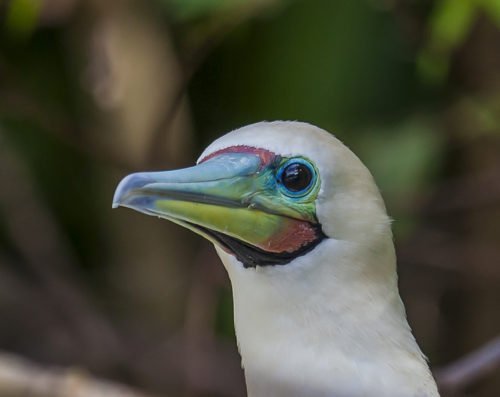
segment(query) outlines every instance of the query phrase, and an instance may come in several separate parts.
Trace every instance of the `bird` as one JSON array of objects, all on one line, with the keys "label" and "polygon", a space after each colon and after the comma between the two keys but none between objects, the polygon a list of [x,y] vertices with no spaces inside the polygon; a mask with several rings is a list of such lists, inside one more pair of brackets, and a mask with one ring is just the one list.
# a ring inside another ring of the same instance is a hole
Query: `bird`
[{"label": "bird", "polygon": [[265,121],[242,127],[218,138],[203,151],[195,166],[178,170],[134,173],[125,177],[117,186],[112,207],[124,207],[169,220],[191,230],[212,242],[229,276],[232,288],[235,330],[249,397],[309,396],[314,397],[435,397],[440,395],[428,364],[412,333],[398,289],[395,252],[390,219],[381,195],[369,170],[353,152],[332,134],[311,124],[295,121]]}]

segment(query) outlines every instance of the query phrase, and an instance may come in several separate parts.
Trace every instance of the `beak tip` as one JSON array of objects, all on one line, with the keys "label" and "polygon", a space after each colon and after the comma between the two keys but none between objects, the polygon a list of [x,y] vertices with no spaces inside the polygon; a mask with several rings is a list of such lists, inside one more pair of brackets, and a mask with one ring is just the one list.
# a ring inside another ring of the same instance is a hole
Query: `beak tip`
[{"label": "beak tip", "polygon": [[113,209],[117,208],[123,205],[126,201],[126,197],[132,190],[140,188],[149,182],[148,178],[142,173],[134,173],[136,174],[131,174],[123,178],[119,183],[114,193],[112,204]]},{"label": "beak tip", "polygon": [[114,193],[112,203],[112,207],[113,209],[117,208],[121,205],[123,196],[127,193],[126,185],[124,184],[125,180],[122,180],[117,187]]}]

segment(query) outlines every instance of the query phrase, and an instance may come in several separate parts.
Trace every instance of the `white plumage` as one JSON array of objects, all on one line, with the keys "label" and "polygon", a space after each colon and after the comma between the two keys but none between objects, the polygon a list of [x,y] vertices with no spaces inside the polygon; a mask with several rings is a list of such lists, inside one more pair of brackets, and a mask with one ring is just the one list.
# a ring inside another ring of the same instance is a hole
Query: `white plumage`
[{"label": "white plumage", "polygon": [[314,250],[284,266],[273,266],[245,269],[235,257],[215,247],[231,278],[234,301],[235,327],[250,397],[306,396],[361,397],[429,397],[438,396],[437,389],[426,362],[410,330],[397,286],[396,263],[390,224],[383,201],[369,171],[350,150],[330,134],[312,125],[296,122],[263,122],[241,128],[218,139],[206,149],[201,158],[226,147],[244,145],[266,149],[283,156],[300,155],[313,160],[319,171],[322,185],[316,202],[318,218],[328,238],[319,244]]},{"label": "white plumage", "polygon": [[330,134],[309,124],[296,122],[262,122],[236,130],[215,141],[203,152],[197,167],[176,171],[132,174],[121,182],[115,194],[114,205],[127,207],[174,221],[206,237],[214,243],[231,280],[234,299],[235,328],[250,397],[437,397],[438,392],[426,361],[411,332],[397,286],[396,261],[389,218],[379,192],[369,171],[350,150]]}]

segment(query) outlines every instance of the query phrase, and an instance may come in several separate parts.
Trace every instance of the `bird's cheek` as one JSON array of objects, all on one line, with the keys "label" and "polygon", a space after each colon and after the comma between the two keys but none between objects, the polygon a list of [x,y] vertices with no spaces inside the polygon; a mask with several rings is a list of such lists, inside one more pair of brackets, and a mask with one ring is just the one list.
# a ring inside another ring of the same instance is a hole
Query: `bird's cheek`
[{"label": "bird's cheek", "polygon": [[264,241],[265,246],[259,247],[269,252],[282,253],[284,252],[291,253],[295,252],[315,241],[318,237],[318,231],[313,224],[304,221],[300,221],[293,219],[286,218],[283,222],[283,226],[265,242]]}]

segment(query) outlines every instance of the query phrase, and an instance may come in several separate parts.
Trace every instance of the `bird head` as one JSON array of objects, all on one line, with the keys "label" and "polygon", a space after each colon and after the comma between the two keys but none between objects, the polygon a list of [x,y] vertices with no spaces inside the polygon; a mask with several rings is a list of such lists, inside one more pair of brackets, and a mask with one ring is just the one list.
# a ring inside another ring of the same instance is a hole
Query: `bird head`
[{"label": "bird head", "polygon": [[203,153],[194,167],[172,171],[135,173],[124,178],[116,189],[113,205],[126,207],[175,222],[207,238],[217,246],[221,255],[234,257],[242,268],[251,268],[286,265],[312,251],[327,238],[367,244],[388,227],[388,223],[383,202],[369,172],[351,151],[330,134],[309,124],[297,122],[262,122],[238,129],[213,142]]}]

